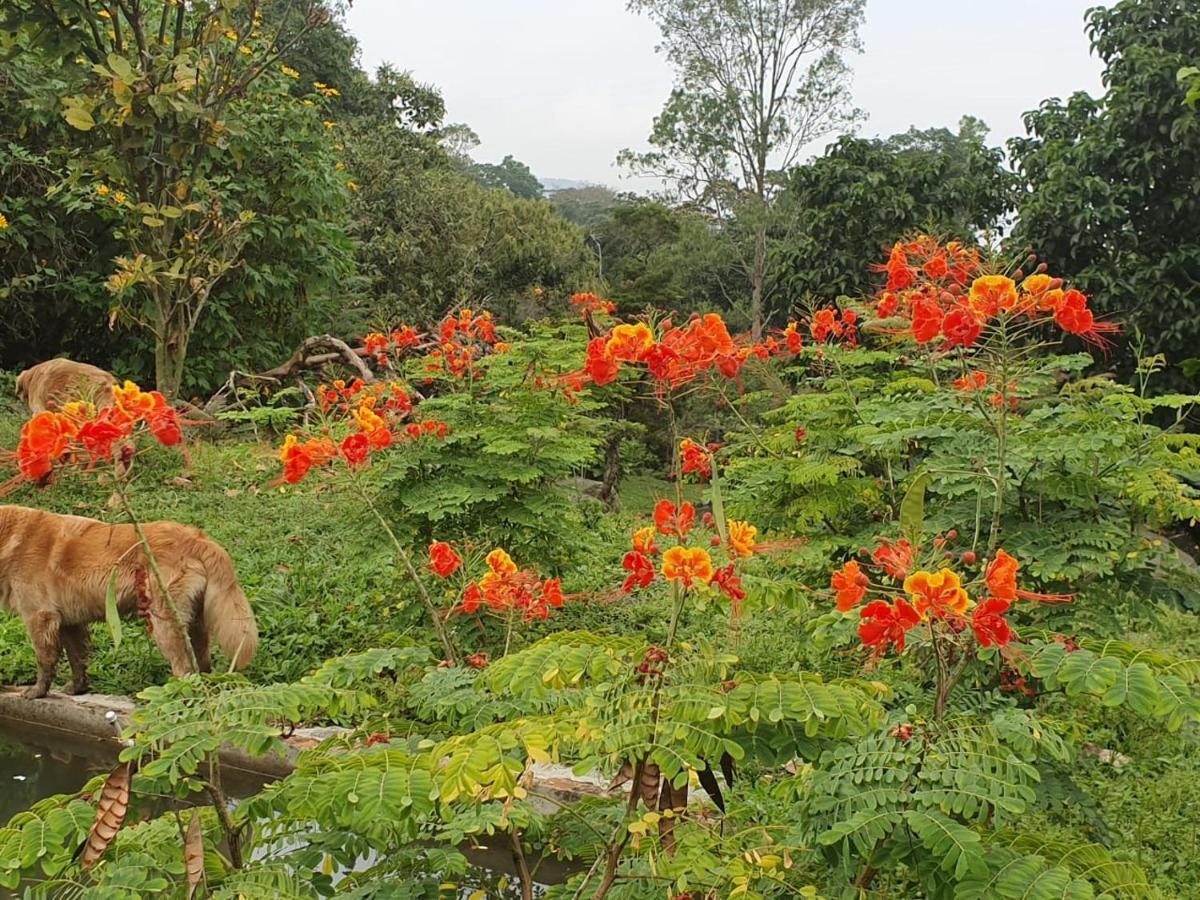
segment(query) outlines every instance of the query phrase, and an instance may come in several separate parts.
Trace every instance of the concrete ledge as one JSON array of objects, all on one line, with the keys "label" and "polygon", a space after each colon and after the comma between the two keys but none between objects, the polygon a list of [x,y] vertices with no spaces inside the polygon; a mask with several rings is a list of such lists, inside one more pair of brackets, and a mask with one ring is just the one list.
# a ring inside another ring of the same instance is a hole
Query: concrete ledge
[{"label": "concrete ledge", "polygon": [[[119,736],[129,724],[135,703],[128,697],[98,694],[70,696],[52,692],[45,698],[30,701],[21,697],[21,688],[0,688],[0,724],[8,725],[11,733],[19,736],[23,725],[43,735],[56,732],[68,741],[91,739],[103,742],[110,760],[114,760],[120,749]],[[299,753],[348,730],[336,727],[298,728],[284,740],[285,755],[251,756],[239,748],[227,745],[220,750],[220,759],[234,780],[250,786],[247,794],[265,782],[284,777],[292,772]],[[568,803],[586,796],[605,796],[608,789],[597,773],[579,778],[566,766],[551,764],[534,764],[530,792],[547,799],[547,811],[562,803]]]}]

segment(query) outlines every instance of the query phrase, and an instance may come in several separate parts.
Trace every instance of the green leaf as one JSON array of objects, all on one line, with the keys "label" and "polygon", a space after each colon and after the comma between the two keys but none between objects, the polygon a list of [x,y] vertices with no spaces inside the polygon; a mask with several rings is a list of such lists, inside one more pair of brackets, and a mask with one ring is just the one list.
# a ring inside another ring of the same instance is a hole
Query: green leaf
[{"label": "green leaf", "polygon": [[96,123],[89,111],[77,106],[71,106],[66,109],[64,116],[68,124],[77,129],[83,131],[87,131],[93,128]]},{"label": "green leaf", "polygon": [[117,604],[117,570],[115,566],[110,573],[107,589],[105,605],[105,619],[112,635],[114,647],[119,648],[122,638],[122,627]]},{"label": "green leaf", "polygon": [[136,79],[136,74],[130,63],[123,57],[115,53],[109,53],[107,57],[107,62],[109,67],[121,81],[129,83]]},{"label": "green leaf", "polygon": [[909,534],[911,539],[918,538],[922,531],[924,523],[924,511],[926,490],[931,480],[929,473],[924,472],[917,475],[903,498],[900,508],[899,519],[902,530]]}]

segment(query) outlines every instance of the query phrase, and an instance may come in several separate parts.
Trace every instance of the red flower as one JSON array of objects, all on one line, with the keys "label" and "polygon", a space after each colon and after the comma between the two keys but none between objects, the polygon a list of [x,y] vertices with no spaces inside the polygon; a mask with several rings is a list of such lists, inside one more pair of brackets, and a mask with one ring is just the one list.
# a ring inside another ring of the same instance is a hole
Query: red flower
[{"label": "red flower", "polygon": [[1112,333],[1119,329],[1114,323],[1097,323],[1092,312],[1088,307],[1086,296],[1079,291],[1072,289],[1064,293],[1055,310],[1055,320],[1064,331],[1080,336],[1086,341],[1100,347],[1109,347],[1112,343],[1102,336],[1102,333]]},{"label": "red flower", "polygon": [[127,434],[127,429],[117,425],[109,417],[98,417],[86,422],[80,427],[77,438],[87,451],[92,462],[111,459],[114,443]]},{"label": "red flower", "polygon": [[1020,598],[1035,600],[1047,603],[1056,603],[1069,602],[1074,598],[1069,594],[1041,594],[1018,589],[1016,578],[1020,563],[1003,549],[998,549],[995,557],[989,564],[985,573],[985,581],[992,597],[1011,603]]},{"label": "red flower", "polygon": [[929,278],[933,280],[939,280],[945,277],[949,270],[945,254],[943,253],[938,253],[927,261],[922,267],[924,274]]},{"label": "red flower", "polygon": [[631,573],[624,581],[622,589],[625,593],[630,593],[636,588],[644,588],[650,585],[655,576],[655,569],[649,558],[637,551],[629,551],[625,556],[622,563],[622,567]]},{"label": "red flower", "polygon": [[710,582],[733,601],[739,602],[745,598],[746,593],[741,587],[741,580],[735,573],[733,563],[715,570]]},{"label": "red flower", "polygon": [[608,340],[603,337],[598,337],[589,342],[587,350],[587,357],[584,367],[584,371],[587,375],[598,387],[615,380],[619,372],[621,363],[610,355],[607,351]]},{"label": "red flower", "polygon": [[866,594],[869,580],[861,570],[857,561],[851,560],[845,564],[842,569],[834,573],[831,579],[831,587],[836,593],[836,604],[838,611],[845,613],[858,605]]},{"label": "red flower", "polygon": [[460,568],[463,561],[461,557],[448,542],[436,541],[429,545],[430,567],[434,574],[441,578],[447,578]]},{"label": "red flower", "polygon": [[464,594],[462,605],[464,611],[469,614],[473,614],[478,611],[484,600],[482,591],[477,583],[471,583],[467,588]]},{"label": "red flower", "polygon": [[840,336],[842,332],[842,324],[837,320],[835,309],[825,308],[816,312],[810,327],[810,332],[815,340],[819,342],[824,342],[831,336]]},{"label": "red flower", "polygon": [[907,632],[920,622],[920,616],[914,608],[902,598],[897,598],[894,605],[881,600],[876,600],[862,609],[860,615],[863,620],[858,629],[859,636],[865,646],[874,648],[877,655],[886,652],[889,643],[894,645],[898,652],[904,650]]},{"label": "red flower", "polygon": [[347,436],[340,445],[340,453],[351,467],[356,467],[365,463],[370,453],[370,442],[365,434],[359,432]]},{"label": "red flower", "polygon": [[899,580],[905,579],[913,565],[915,552],[913,546],[906,540],[902,539],[893,544],[883,540],[873,554],[872,559],[875,564],[881,566],[889,577]]},{"label": "red flower", "polygon": [[803,443],[807,435],[807,432],[805,428],[798,426],[795,430],[794,435],[794,439],[797,444]]},{"label": "red flower", "polygon": [[943,312],[941,306],[932,298],[921,296],[914,302],[912,310],[912,333],[917,343],[927,343],[934,340],[941,332],[943,320]]},{"label": "red flower", "polygon": [[415,422],[410,422],[406,424],[405,429],[406,433],[410,438],[415,439],[419,438],[421,434],[421,426]]},{"label": "red flower", "polygon": [[490,662],[489,653],[481,651],[470,655],[466,658],[467,665],[474,669],[480,670],[486,668]]},{"label": "red flower", "polygon": [[887,291],[881,297],[876,306],[876,314],[878,318],[885,319],[893,316],[898,312],[899,302],[897,294],[891,291]]},{"label": "red flower", "polygon": [[980,390],[986,386],[988,382],[988,376],[985,372],[979,371],[969,372],[966,376],[958,378],[953,382],[953,386],[956,390],[965,391],[973,391]]},{"label": "red flower", "polygon": [[886,289],[890,291],[902,290],[912,285],[916,278],[915,272],[908,264],[907,256],[904,249],[900,244],[895,244],[892,249],[886,268],[888,274]]},{"label": "red flower", "polygon": [[695,508],[690,502],[684,502],[677,512],[674,504],[670,501],[665,499],[658,502],[654,511],[654,520],[659,533],[666,535],[684,536],[692,529],[695,519]]},{"label": "red flower", "polygon": [[1004,616],[1010,605],[1007,600],[993,597],[981,602],[975,609],[971,624],[978,641],[982,647],[1004,647],[1010,643],[1015,635]]},{"label": "red flower", "polygon": [[973,311],[961,306],[948,313],[943,319],[942,330],[948,345],[955,346],[970,347],[978,338],[982,331],[982,326]]},{"label": "red flower", "polygon": [[702,479],[708,479],[712,473],[712,463],[710,454],[702,447],[689,439],[684,439],[680,444],[680,451],[683,474],[695,473]]}]

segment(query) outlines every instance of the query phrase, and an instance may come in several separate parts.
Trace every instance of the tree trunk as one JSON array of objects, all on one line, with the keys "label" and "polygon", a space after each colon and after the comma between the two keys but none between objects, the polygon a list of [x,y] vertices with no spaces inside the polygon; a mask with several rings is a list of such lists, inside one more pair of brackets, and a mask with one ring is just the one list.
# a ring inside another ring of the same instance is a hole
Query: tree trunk
[{"label": "tree trunk", "polygon": [[155,338],[155,365],[156,389],[171,399],[177,398],[180,389],[188,347],[189,337],[184,326],[176,322],[162,323]]},{"label": "tree trunk", "polygon": [[761,340],[763,328],[763,299],[766,263],[766,221],[760,221],[755,228],[755,241],[753,267],[751,273],[751,285],[752,289],[751,300],[752,338],[755,342]]}]

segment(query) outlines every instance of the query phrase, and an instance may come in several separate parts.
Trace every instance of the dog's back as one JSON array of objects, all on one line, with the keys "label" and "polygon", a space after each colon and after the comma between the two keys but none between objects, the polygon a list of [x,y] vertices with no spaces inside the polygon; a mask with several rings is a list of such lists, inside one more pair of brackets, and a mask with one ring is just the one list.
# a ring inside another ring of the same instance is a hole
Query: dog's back
[{"label": "dog's back", "polygon": [[92,365],[63,358],[57,358],[40,363],[24,371],[17,376],[16,391],[18,396],[34,414],[73,400],[86,400],[101,404],[108,399],[110,386],[116,383],[111,373]]}]

